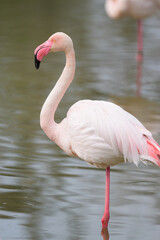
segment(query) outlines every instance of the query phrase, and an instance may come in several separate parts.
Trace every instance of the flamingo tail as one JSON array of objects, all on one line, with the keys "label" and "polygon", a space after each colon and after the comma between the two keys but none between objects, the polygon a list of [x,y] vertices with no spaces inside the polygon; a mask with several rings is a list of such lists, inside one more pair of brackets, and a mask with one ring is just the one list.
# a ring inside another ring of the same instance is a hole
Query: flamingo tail
[{"label": "flamingo tail", "polygon": [[142,160],[143,159],[142,161],[147,161],[148,163],[148,161],[159,166],[160,168],[160,147],[157,142],[153,139],[148,139],[148,138],[146,139],[147,145],[148,155],[147,157],[142,155],[141,156]]}]

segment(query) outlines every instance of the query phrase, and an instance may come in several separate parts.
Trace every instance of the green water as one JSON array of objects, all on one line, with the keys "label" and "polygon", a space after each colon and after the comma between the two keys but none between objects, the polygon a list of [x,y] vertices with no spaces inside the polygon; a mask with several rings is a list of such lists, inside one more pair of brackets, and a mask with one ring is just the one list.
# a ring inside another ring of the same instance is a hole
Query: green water
[{"label": "green water", "polygon": [[[18,0],[10,1],[1,1],[0,15],[0,135],[0,240],[48,240],[52,239],[79,240],[103,239],[101,235],[101,218],[103,214],[104,206],[105,170],[93,168],[78,159],[70,158],[45,136],[39,125],[39,113],[42,105],[49,92],[61,73],[65,62],[63,54],[49,55],[43,62],[39,71],[34,68],[33,55],[34,49],[43,42],[53,33],[59,31],[64,31],[72,37],[76,51],[77,67],[75,79],[65,95],[57,111],[56,116],[57,121],[63,119],[69,107],[76,101],[82,99],[103,99],[107,101],[112,101],[120,105],[133,114],[152,132],[156,140],[160,143],[160,52],[159,48],[160,38],[160,15],[158,14],[144,21],[144,49],[143,82],[141,98],[136,98],[136,22],[132,20],[113,21],[108,18],[104,11],[104,1],[94,0],[83,1],[73,0],[22,1]],[[130,239],[143,240],[159,240],[160,230],[160,170],[153,166],[146,167],[142,165],[138,168],[130,164],[122,164],[111,169],[111,192],[110,203],[111,217],[109,227],[110,240],[126,240]]]}]

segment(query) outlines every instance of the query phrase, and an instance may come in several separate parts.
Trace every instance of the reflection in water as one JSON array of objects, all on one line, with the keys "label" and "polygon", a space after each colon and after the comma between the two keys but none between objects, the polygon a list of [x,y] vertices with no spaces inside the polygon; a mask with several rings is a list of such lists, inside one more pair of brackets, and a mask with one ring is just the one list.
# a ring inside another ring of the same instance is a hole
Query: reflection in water
[{"label": "reflection in water", "polygon": [[108,228],[102,228],[101,233],[101,234],[103,238],[103,240],[109,240],[109,235]]},{"label": "reflection in water", "polygon": [[[36,1],[6,1],[1,1],[0,16],[1,35],[0,40],[0,61],[1,65],[0,78],[0,133],[0,239],[5,240],[17,239],[30,240],[51,240],[99,239],[101,226],[100,221],[104,209],[105,171],[88,166],[80,160],[66,156],[62,151],[46,138],[39,126],[39,114],[41,106],[48,92],[48,85],[52,87],[61,72],[64,56],[48,57],[44,62],[42,71],[38,74],[33,67],[33,50],[46,36],[50,36],[52,32],[63,31],[72,36],[75,44],[77,63],[77,68],[75,80],[64,98],[56,115],[57,122],[64,118],[69,106],[81,99],[99,99],[110,100],[120,105],[137,117],[151,131],[158,142],[160,142],[160,130],[159,126],[160,118],[160,86],[159,81],[160,71],[159,64],[160,60],[159,51],[160,34],[158,30],[160,26],[159,17],[147,19],[144,26],[145,58],[143,69],[143,77],[142,98],[135,98],[135,91],[136,67],[133,57],[135,49],[135,25],[133,21],[123,20],[119,23],[109,20],[105,14],[103,1],[95,0],[82,1],[74,0],[67,1],[61,0]],[[122,164],[111,169],[111,221],[109,227],[110,239],[115,240],[135,239],[140,240],[159,240],[160,230],[160,216],[159,212],[160,206],[159,196],[160,188],[159,184],[160,180],[159,168],[142,166],[138,168],[129,164]]]},{"label": "reflection in water", "polygon": [[138,60],[137,65],[137,72],[136,87],[136,96],[139,97],[141,96],[142,82],[142,62],[139,62]]}]

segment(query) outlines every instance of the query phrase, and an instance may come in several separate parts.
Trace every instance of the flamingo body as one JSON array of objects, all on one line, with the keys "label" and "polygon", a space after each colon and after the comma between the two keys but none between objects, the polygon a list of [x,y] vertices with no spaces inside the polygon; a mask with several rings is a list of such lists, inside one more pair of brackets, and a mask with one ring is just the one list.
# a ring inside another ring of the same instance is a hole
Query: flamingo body
[{"label": "flamingo body", "polygon": [[127,160],[136,164],[137,166],[140,161],[155,161],[148,155],[147,144],[147,140],[153,141],[151,133],[132,115],[127,112],[120,107],[110,102],[91,100],[83,100],[74,104],[69,110],[66,118],[62,121],[58,127],[56,142],[66,153],[72,156],[76,156],[95,166],[104,168],[115,165]]},{"label": "flamingo body", "polygon": [[107,13],[111,18],[116,19],[123,17],[129,17],[137,19],[140,19],[148,17],[154,13],[157,9],[159,7],[160,1],[158,0],[106,0],[105,5],[105,9]]},{"label": "flamingo body", "polygon": [[58,125],[54,120],[55,112],[65,92],[74,78],[75,70],[75,55],[72,41],[70,37],[63,33],[54,33],[47,41],[36,48],[35,52],[35,64],[36,68],[39,68],[40,62],[49,52],[55,52],[64,51],[66,56],[66,62],[65,67],[59,79],[47,98],[42,108],[40,116],[40,125],[48,137],[52,140],[69,155],[78,157],[97,167],[106,167],[106,180],[105,211],[102,220],[103,227],[107,227],[109,219],[109,188],[110,168],[109,167],[127,160],[136,164],[137,165],[140,161],[145,162],[150,162],[160,166],[160,148],[153,138],[150,132],[133,116],[118,106],[112,103],[103,101],[82,100],[74,104],[69,110],[66,117]]}]

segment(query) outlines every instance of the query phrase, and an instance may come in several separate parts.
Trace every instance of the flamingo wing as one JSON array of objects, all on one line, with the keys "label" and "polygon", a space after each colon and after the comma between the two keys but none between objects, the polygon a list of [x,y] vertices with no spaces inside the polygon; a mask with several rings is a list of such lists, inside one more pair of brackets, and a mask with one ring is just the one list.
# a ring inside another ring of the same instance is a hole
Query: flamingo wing
[{"label": "flamingo wing", "polygon": [[98,166],[99,165],[111,166],[123,161],[121,156],[123,155],[125,161],[127,160],[133,162],[137,165],[141,161],[140,156],[143,155],[143,158],[148,155],[147,144],[146,138],[152,138],[151,134],[136,118],[124,110],[120,107],[114,104],[109,102],[99,101],[84,100],[78,102],[72,106],[68,112],[66,120],[68,125],[68,131],[70,138],[70,144],[72,151],[79,157],[89,162]]},{"label": "flamingo wing", "polygon": [[93,165],[95,165],[98,167],[105,167],[114,165],[124,160],[116,159],[115,156],[118,155],[111,145],[110,145],[101,137],[97,135],[94,128],[93,127],[89,127],[87,122],[86,122],[73,127],[73,125],[72,124],[71,140],[72,138],[71,144],[73,152],[79,157],[84,160]]}]

